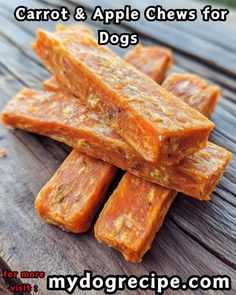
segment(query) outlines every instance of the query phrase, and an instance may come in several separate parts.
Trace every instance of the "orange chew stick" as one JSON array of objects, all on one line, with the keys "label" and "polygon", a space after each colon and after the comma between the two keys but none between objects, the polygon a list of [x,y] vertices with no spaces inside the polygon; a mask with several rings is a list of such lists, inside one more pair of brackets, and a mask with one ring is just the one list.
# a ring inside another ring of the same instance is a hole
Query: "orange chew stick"
[{"label": "orange chew stick", "polygon": [[202,200],[208,200],[210,194],[214,189],[226,167],[232,155],[226,150],[211,143],[207,143],[207,147],[183,160],[179,165],[166,167],[153,165],[152,163],[146,161],[127,144],[108,126],[94,113],[90,112],[86,106],[82,105],[78,99],[71,97],[59,92],[46,92],[29,89],[24,89],[11,101],[5,109],[2,115],[2,119],[4,123],[13,127],[48,136],[63,142],[84,153],[92,157],[101,159],[122,169],[131,172],[137,176]]},{"label": "orange chew stick", "polygon": [[[133,175],[126,173],[116,190],[109,199],[98,220],[95,226],[95,236],[101,242],[108,244],[121,252],[127,261],[136,262],[140,262],[146,251],[150,248],[155,236],[163,222],[165,216],[168,211],[170,206],[174,199],[176,194],[172,191],[138,178]],[[206,86],[206,82],[198,76],[185,74],[171,74],[165,81],[165,87],[171,87],[171,91],[176,95],[184,83],[185,87],[186,93],[181,92],[181,98],[191,105],[191,103],[200,111],[205,111],[205,115],[210,115],[214,108],[219,95],[219,91],[218,87],[210,86]],[[55,78],[45,82],[45,87],[52,90],[58,90],[59,86]],[[197,99],[195,92],[199,95],[200,99]]]},{"label": "orange chew stick", "polygon": [[214,110],[218,99],[220,94],[220,91],[219,87],[212,85],[208,85],[206,81],[198,76],[197,75],[172,73],[165,80],[162,86],[166,89],[171,92],[176,96],[182,99],[191,106],[206,116],[209,117]]},{"label": "orange chew stick", "polygon": [[95,235],[98,241],[105,243],[121,252],[127,261],[134,262],[140,262],[143,256],[150,248],[157,231],[159,230],[168,211],[172,203],[175,198],[176,192],[143,180],[128,173],[126,173],[123,177],[118,186],[108,200],[99,217],[95,225]]},{"label": "orange chew stick", "polygon": [[115,175],[117,168],[100,160],[94,159],[81,154],[75,150],[73,150],[50,180],[43,188],[38,195],[35,202],[36,208],[41,218],[47,222],[58,226],[65,230],[77,233],[81,233],[88,230],[98,209],[101,205],[104,198],[105,194]]},{"label": "orange chew stick", "polygon": [[[197,75],[189,74],[172,73],[165,79],[162,85],[163,87],[185,101],[189,105],[208,117],[210,117],[214,110],[220,94],[220,90],[218,86],[212,85],[208,85],[206,81]],[[53,91],[55,92],[60,90],[65,92],[65,90],[54,76],[43,82],[43,86],[46,91]],[[143,68],[143,70],[147,70],[148,75],[148,69]],[[156,47],[154,48],[157,50],[160,48]],[[145,46],[141,48],[146,49]],[[132,51],[129,52],[132,53]]]},{"label": "orange chew stick", "polygon": [[[81,217],[81,206],[75,202],[76,206],[72,205],[65,210],[64,207],[64,203],[58,203],[47,201],[51,199],[55,200],[63,197],[63,202],[66,202],[77,194],[79,197],[84,185],[80,176],[79,178],[80,184],[78,187],[73,187],[73,191],[68,189],[68,181],[74,182],[76,178],[78,170],[78,164],[83,156],[74,150],[62,166],[58,170],[54,176],[42,190],[36,199],[36,204],[38,212],[42,219],[51,223],[56,224],[73,232],[82,232],[87,230],[87,228],[81,227],[85,224],[84,220],[86,217],[90,224],[94,215],[103,199],[103,195],[98,193],[97,199],[99,204],[94,209],[92,214],[85,214],[88,210]],[[219,91],[217,87],[211,86],[206,87],[204,82],[199,76],[183,74],[171,74],[165,81],[165,87],[171,87],[171,91],[175,94],[180,89],[182,84],[184,83],[187,95],[182,98],[188,103],[194,103],[194,105],[200,109],[213,110],[211,102],[215,105],[217,95]],[[96,176],[98,166],[102,170],[107,170],[112,169],[108,164],[104,163],[103,167],[101,161],[91,160],[93,161],[93,165],[94,179],[97,179],[95,185],[102,187],[105,180],[108,187],[112,177],[110,179],[106,179]],[[60,90],[60,85],[55,78],[52,78],[44,82],[44,87],[51,91],[56,91]],[[84,206],[88,207],[94,204],[91,200],[92,196],[87,198],[85,202],[83,202]],[[171,201],[166,192],[163,196],[163,202],[171,203]],[[67,168],[66,181],[61,177],[57,176],[64,172]],[[198,99],[198,104],[195,103],[195,92],[196,90],[201,99]],[[197,91],[196,85],[205,85],[201,91]],[[70,217],[65,220],[64,216],[69,214],[72,206],[73,214],[69,215]],[[84,161],[79,170],[86,169],[87,165]],[[146,182],[139,180],[144,188]],[[70,221],[73,217],[75,221],[74,224]],[[136,197],[135,191],[131,196]],[[57,206],[57,210],[55,213],[55,204]],[[149,188],[151,183],[146,183]],[[136,176],[130,176],[133,180]],[[212,91],[207,91],[211,87]],[[130,186],[126,186],[127,191]],[[182,97],[185,93],[181,93]],[[163,191],[162,187],[159,191]],[[87,182],[86,177],[84,182]],[[116,198],[112,201],[115,202]],[[179,79],[175,79],[176,76]],[[65,191],[68,193],[65,195]]]},{"label": "orange chew stick", "polygon": [[[116,169],[115,167],[104,162],[87,157],[74,150],[57,171],[50,181],[47,183],[38,195],[36,199],[36,207],[39,214],[44,221],[57,225],[69,231],[80,233],[85,231],[90,227],[92,220],[98,209],[103,201],[106,189],[112,181]],[[60,90],[60,85],[55,78],[52,78],[48,81],[44,82],[44,87],[51,91],[56,91]],[[155,69],[158,73],[166,71],[165,65],[161,62],[156,65]],[[163,49],[161,49],[161,55],[155,58],[163,60]],[[166,54],[170,55],[169,51],[166,50]],[[158,51],[158,47],[156,47],[156,51]],[[160,68],[158,69],[158,64]]]},{"label": "orange chew stick", "polygon": [[208,136],[214,125],[205,117],[181,100],[176,98],[145,75],[121,59],[106,47],[99,46],[91,34],[83,30],[72,30],[68,29],[51,33],[39,29],[34,48],[45,64],[54,74],[60,82],[98,114],[124,138],[147,161],[169,165],[177,163],[184,157],[206,146]]},{"label": "orange chew stick", "polygon": [[[100,215],[95,225],[95,236],[101,243],[105,243],[121,252],[127,261],[134,262],[140,262],[144,254],[150,249],[156,233],[160,228],[167,213],[176,195],[173,190],[168,190],[158,185],[140,179],[128,173],[126,173],[117,188],[107,202]],[[199,110],[210,116],[215,106],[219,93],[218,87],[208,86],[204,80],[197,76],[185,74],[171,74],[164,82],[165,87],[176,95],[178,95],[188,103]]]},{"label": "orange chew stick", "polygon": [[137,45],[130,51],[125,55],[124,60],[126,61],[151,78],[157,83],[160,84],[162,83],[166,73],[170,68],[172,64],[172,53],[169,49],[160,47],[147,47],[139,45]]}]

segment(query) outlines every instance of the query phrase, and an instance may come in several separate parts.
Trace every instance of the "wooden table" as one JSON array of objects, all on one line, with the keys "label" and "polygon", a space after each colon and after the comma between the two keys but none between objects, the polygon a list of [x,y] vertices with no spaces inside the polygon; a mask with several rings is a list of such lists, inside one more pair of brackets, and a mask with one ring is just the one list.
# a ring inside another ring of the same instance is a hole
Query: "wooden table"
[{"label": "wooden table", "polygon": [[[234,158],[209,202],[201,202],[179,195],[172,207],[161,230],[158,234],[151,250],[147,254],[141,264],[127,264],[119,253],[97,242],[93,235],[93,228],[86,234],[77,235],[68,233],[42,222],[35,211],[34,204],[35,196],[61,163],[71,149],[47,138],[19,131],[9,131],[1,125],[0,132],[0,148],[6,149],[7,157],[0,159],[0,267],[8,267],[13,270],[42,270],[48,274],[82,274],[84,269],[91,270],[96,274],[105,275],[111,274],[142,275],[152,271],[169,276],[177,274],[184,279],[191,275],[230,275],[232,279],[232,289],[228,294],[236,294],[236,217],[236,162]],[[216,125],[210,139],[215,143],[225,147],[234,153],[236,152],[236,15],[232,10],[226,23],[204,23],[199,20],[193,23],[187,22],[152,22],[148,23],[143,20],[123,24],[119,26],[110,25],[106,27],[111,32],[138,32],[142,43],[149,45],[165,45],[173,49],[175,61],[173,71],[197,73],[213,83],[220,85],[222,89],[222,95],[212,119]],[[89,16],[97,1],[51,1],[15,0],[13,1],[1,1],[0,12],[0,81],[1,97],[0,104],[1,110],[9,99],[24,86],[40,88],[40,84],[49,74],[32,50],[30,46],[35,36],[35,30],[39,27],[53,30],[55,23],[49,22],[15,22],[13,15],[14,8],[19,5],[25,5],[29,7],[49,7],[65,5],[72,10],[77,3],[85,6]],[[111,1],[105,0],[98,3],[104,7],[121,7],[126,4],[142,9],[149,4],[156,5],[158,1],[134,1]],[[176,1],[159,1],[166,9],[172,3],[172,7],[196,8],[203,7],[204,3],[180,0]],[[45,289],[45,280],[24,280],[33,284],[38,284],[42,295],[50,294]],[[101,23],[86,21],[95,30],[103,27]],[[112,47],[119,55],[123,55],[125,50],[116,47]],[[204,294],[227,294],[221,292],[207,291]],[[174,294],[193,294],[192,291],[184,292],[179,291]],[[134,294],[126,290],[123,294]],[[91,290],[88,294],[98,294]],[[135,294],[144,294],[146,292],[135,292]],[[173,294],[170,290],[165,294]],[[56,291],[55,294],[65,294]],[[194,294],[203,294],[199,291]]]}]

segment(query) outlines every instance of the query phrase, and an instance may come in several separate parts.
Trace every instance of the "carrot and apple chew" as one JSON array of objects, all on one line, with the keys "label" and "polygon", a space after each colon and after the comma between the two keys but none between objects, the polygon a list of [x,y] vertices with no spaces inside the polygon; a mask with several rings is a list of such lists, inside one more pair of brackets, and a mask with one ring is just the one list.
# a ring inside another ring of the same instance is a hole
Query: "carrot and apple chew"
[{"label": "carrot and apple chew", "polygon": [[97,159],[94,159],[83,154],[75,150],[73,150],[46,185],[42,188],[37,197],[35,203],[36,208],[41,218],[47,222],[58,226],[65,230],[77,233],[82,233],[86,231],[90,228],[92,221],[103,201],[108,188],[112,182],[117,171],[116,167]]},{"label": "carrot and apple chew", "polygon": [[148,47],[138,44],[131,50],[125,55],[124,60],[154,80],[156,83],[161,84],[165,77],[166,72],[171,68],[173,62],[172,53],[168,48],[156,47]]},{"label": "carrot and apple chew", "polygon": [[[117,250],[121,252],[124,257],[127,261],[136,263],[141,262],[144,255],[151,247],[156,234],[159,230],[170,207],[175,198],[177,192],[165,188],[136,177],[126,172],[116,189],[108,200],[99,217],[95,225],[95,235],[99,242],[107,244]],[[214,86],[208,86],[206,82],[198,76],[182,74],[172,74],[168,76],[163,85],[170,90],[176,95],[178,95],[187,102],[206,114],[210,115],[214,109],[219,93],[219,89]],[[228,161],[232,157],[228,153]]]},{"label": "carrot and apple chew", "polygon": [[[105,193],[113,180],[117,168],[105,162],[83,155],[74,149],[69,156],[59,168],[54,175],[42,189],[38,195],[35,202],[36,208],[41,218],[47,222],[58,226],[68,231],[79,233],[87,231],[91,225],[94,217],[104,200]],[[171,52],[165,48],[155,47],[149,54],[149,49],[146,53],[156,63],[151,63],[144,68],[154,74],[156,72],[165,74],[171,63]],[[57,91],[61,89],[60,85],[54,77],[49,80],[44,82],[44,87],[51,91]],[[141,47],[145,52],[146,47]],[[155,56],[153,53],[155,50]]]},{"label": "carrot and apple chew", "polygon": [[[147,196],[153,196],[153,200],[148,200],[150,210],[146,215],[149,220],[155,219],[151,224],[151,235],[147,241],[144,239],[140,241],[145,246],[141,251],[138,247],[138,252],[133,250],[131,244],[127,246],[127,240],[121,243],[119,234],[114,230],[108,233],[102,229],[107,229],[103,225],[109,210],[104,208],[102,217],[100,217],[95,229],[96,237],[102,242],[108,243],[111,239],[110,245],[111,244],[121,251],[126,258],[126,260],[136,262],[141,261],[142,257],[151,245],[156,233],[160,227],[169,208],[174,199],[175,195],[174,191],[159,186],[140,179],[130,174],[129,178],[131,185],[126,182],[126,185],[119,185],[119,192],[128,198],[133,207],[138,211],[142,211],[143,206],[141,202],[147,203]],[[219,95],[219,89],[214,86],[208,86],[206,82],[196,75],[171,74],[165,82],[166,86],[171,85],[173,93],[180,90],[183,84],[186,91],[186,95],[181,92],[182,96],[180,97],[187,101],[194,102],[194,97],[196,97],[196,92],[201,98],[199,101],[199,109],[206,109],[205,105],[215,105],[216,99]],[[133,213],[132,209],[126,204],[123,206],[120,202],[120,194],[116,193],[108,202],[121,207],[116,217],[112,219],[109,217],[110,220],[117,224],[117,219],[121,220],[128,210],[132,215]],[[61,86],[55,78],[52,78],[44,82],[44,88],[50,91],[55,91],[62,90]],[[140,197],[132,187],[132,183],[142,186],[142,187],[147,194],[141,195],[143,199],[135,206],[135,201]],[[67,184],[63,184],[63,179],[57,179],[56,184],[63,187]],[[127,237],[131,240],[133,239],[133,232],[131,229]],[[142,223],[138,228],[143,228],[143,232],[147,226]],[[148,73],[152,65],[151,63],[149,66],[144,68]],[[80,214],[80,206],[77,206],[76,214]],[[106,221],[107,227],[114,225],[110,222]],[[163,64],[162,69],[163,74],[167,69]],[[134,226],[140,223],[139,217],[134,224]],[[121,227],[118,230],[124,232],[125,228]],[[169,52],[167,50],[167,60],[169,56]],[[161,49],[162,57],[163,60],[163,49]],[[158,70],[154,62],[153,63],[156,70]],[[66,211],[62,213],[62,217],[67,212]],[[209,102],[203,104],[203,100]],[[44,194],[46,200],[48,196]],[[136,237],[137,241],[141,237]],[[212,91],[207,90],[211,87]],[[156,47],[156,52],[158,51],[158,47]],[[71,232],[75,230],[70,228]],[[211,106],[210,110],[214,110]],[[45,192],[45,188],[41,191]],[[40,208],[38,208],[39,214],[40,212]],[[122,246],[125,251],[122,251]],[[174,80],[176,76],[178,79]],[[149,230],[150,226],[146,228]],[[44,220],[48,221],[45,217]]]},{"label": "carrot and apple chew", "polygon": [[209,200],[209,194],[213,191],[225,169],[232,155],[225,149],[210,143],[203,149],[188,157],[183,159],[180,164],[173,166],[166,166],[155,165],[145,160],[129,145],[95,114],[92,112],[76,98],[60,92],[50,92],[38,91],[31,89],[24,89],[14,98],[9,102],[2,115],[2,119],[4,123],[13,127],[44,135],[65,143],[71,146],[81,152],[86,154],[91,157],[101,159],[111,164],[147,180],[186,194],[201,200]]},{"label": "carrot and apple chew", "polygon": [[36,41],[33,47],[44,63],[61,83],[82,102],[94,111],[147,161],[157,164],[172,165],[178,163],[183,158],[207,146],[208,135],[214,126],[210,120],[189,106],[182,100],[175,97],[144,74],[127,63],[106,47],[98,45],[92,34],[84,30],[66,28],[53,33],[38,29]]},{"label": "carrot and apple chew", "polygon": [[[103,202],[105,194],[114,177],[117,168],[100,160],[97,160],[81,154],[74,149],[55,174],[43,188],[38,195],[35,202],[36,208],[42,220],[60,227],[65,230],[77,233],[81,233],[87,231],[91,225],[94,216]],[[149,60],[154,61],[146,66],[145,70],[153,74],[157,71],[159,77],[161,73],[165,74],[169,68],[172,60],[172,53],[167,49],[156,47],[150,51],[147,47],[142,47],[142,51],[146,51],[146,56],[149,56]],[[50,91],[57,91],[61,89],[60,85],[54,77],[49,80],[44,82],[44,88]]]},{"label": "carrot and apple chew", "polygon": [[129,173],[126,173],[113,193],[109,198],[102,211],[95,225],[95,236],[100,242],[105,243],[121,252],[127,261],[132,262],[141,262],[143,255],[150,249],[155,236],[157,232],[160,228],[169,209],[177,193],[173,190],[168,189],[136,177]]},{"label": "carrot and apple chew", "polygon": [[205,80],[196,75],[190,74],[186,74],[172,73],[167,77],[162,85],[165,89],[171,92],[176,96],[182,99],[193,108],[197,110],[207,117],[210,117],[214,110],[220,94],[220,88],[214,85],[208,85]]}]

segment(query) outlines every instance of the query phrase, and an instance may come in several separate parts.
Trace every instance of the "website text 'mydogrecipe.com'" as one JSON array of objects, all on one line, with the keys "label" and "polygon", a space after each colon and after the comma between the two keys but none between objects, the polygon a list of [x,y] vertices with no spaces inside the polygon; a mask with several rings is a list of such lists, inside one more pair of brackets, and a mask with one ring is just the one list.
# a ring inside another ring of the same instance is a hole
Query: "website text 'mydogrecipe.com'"
[{"label": "website text 'mydogrecipe.com'", "polygon": [[149,274],[138,277],[133,275],[129,276],[117,275],[111,275],[104,277],[99,275],[95,275],[90,271],[84,271],[84,275],[71,275],[65,276],[61,275],[47,276],[47,289],[56,291],[63,290],[70,294],[72,294],[76,289],[83,290],[102,290],[107,294],[113,294],[121,290],[128,290],[132,291],[139,290],[150,290],[157,294],[163,294],[165,290],[169,289],[174,290],[199,290],[197,289],[206,290],[231,290],[231,280],[229,276],[191,276],[185,282],[177,275],[169,277],[165,276],[159,276],[154,272],[150,272]]}]

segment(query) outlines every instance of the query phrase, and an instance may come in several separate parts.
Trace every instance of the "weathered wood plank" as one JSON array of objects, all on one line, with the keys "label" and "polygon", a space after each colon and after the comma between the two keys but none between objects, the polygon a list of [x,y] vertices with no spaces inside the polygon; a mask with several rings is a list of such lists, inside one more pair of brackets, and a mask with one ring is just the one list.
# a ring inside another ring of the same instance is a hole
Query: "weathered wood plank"
[{"label": "weathered wood plank", "polygon": [[[193,35],[189,36],[186,32],[180,31],[173,27],[167,25],[163,22],[150,22],[146,21],[142,16],[138,22],[126,22],[124,26],[126,26],[137,32],[142,36],[148,37],[154,41],[158,40],[167,45],[179,51],[180,52],[193,57],[199,61],[204,62],[211,66],[224,72],[236,78],[236,59],[235,55],[230,52],[227,52],[227,56],[223,58],[222,57],[225,51],[221,48],[208,42]],[[100,1],[100,6],[104,8],[114,8],[119,7],[119,2],[115,4],[114,2],[112,3],[106,0]],[[96,1],[94,0],[88,2],[83,0],[80,2],[88,9],[93,10],[96,5]],[[137,4],[141,2],[136,2],[133,8],[138,7]],[[132,1],[127,1],[127,4],[132,4]]]},{"label": "weathered wood plank", "polygon": [[[220,72],[213,70],[207,66],[199,63],[190,58],[188,58],[186,63],[186,57],[179,53],[175,52],[175,63],[180,66],[184,68],[184,71],[197,73],[198,74],[213,82],[218,84],[223,87],[223,94],[232,100],[236,100],[236,93],[235,95],[236,88],[235,80],[231,78]],[[11,26],[13,30],[14,25],[18,27],[15,28],[16,34],[20,31],[20,28],[24,29],[23,35],[26,31],[32,35],[32,39],[31,39],[25,43],[33,43],[33,37],[35,36],[35,32],[38,27],[38,23],[34,23],[30,26],[26,23],[20,23],[13,20],[9,11],[3,10],[0,6],[0,13],[3,13],[3,17],[4,16],[11,20],[12,23]],[[53,22],[42,22],[42,27],[46,29],[53,30],[55,23]],[[110,32],[120,32],[124,31],[124,27],[113,26],[109,26]],[[116,46],[111,46],[119,55],[123,55],[125,50],[120,48]],[[156,44],[147,38],[143,38],[141,42],[147,45],[151,45]],[[34,59],[40,62],[29,47],[27,53]],[[38,7],[36,4],[37,2],[31,0],[27,2],[30,7]],[[22,47],[25,45],[24,40],[20,39],[18,43],[20,42]],[[174,71],[182,71],[182,68],[174,67]],[[89,24],[92,28],[96,28],[93,22],[89,22]],[[51,7],[53,6],[41,5],[43,8]],[[126,28],[125,27],[125,31],[132,32]],[[48,0],[44,0],[45,4]],[[156,43],[160,45],[160,42]]]},{"label": "weathered wood plank", "polygon": [[[235,21],[235,13],[233,9],[231,9],[226,22],[204,22],[201,18],[200,9],[202,9],[207,3],[197,1],[185,0],[180,0],[166,1],[162,0],[158,1],[158,4],[151,0],[152,1],[138,2],[137,4],[143,11],[147,6],[152,5],[162,5],[166,9],[180,8],[190,9],[194,8],[197,9],[198,17],[195,21],[195,25],[193,27],[190,22],[168,22],[168,26],[173,26],[181,31],[189,33],[190,37],[194,35],[200,38],[224,48],[226,50],[233,52],[235,52],[236,49],[234,45],[236,41],[235,32],[235,26],[233,25]],[[216,3],[211,3],[214,8],[220,8],[218,2]],[[128,2],[126,0],[122,0],[119,5],[124,5]],[[224,5],[221,5],[221,8],[228,8]]]}]

